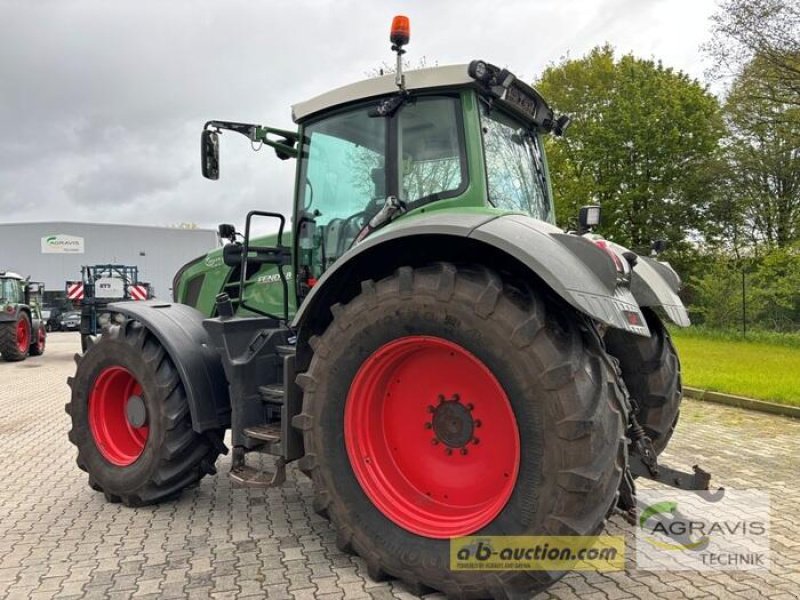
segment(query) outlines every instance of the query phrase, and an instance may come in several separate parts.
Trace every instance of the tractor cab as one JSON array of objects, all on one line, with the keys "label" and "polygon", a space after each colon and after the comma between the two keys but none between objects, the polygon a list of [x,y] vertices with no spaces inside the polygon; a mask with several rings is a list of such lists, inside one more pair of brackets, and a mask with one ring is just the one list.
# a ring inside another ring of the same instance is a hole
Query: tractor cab
[{"label": "tractor cab", "polygon": [[5,361],[20,361],[31,355],[39,355],[44,352],[46,333],[41,311],[44,284],[29,281],[18,274],[8,271],[0,271],[0,354]]},{"label": "tractor cab", "polygon": [[358,242],[402,215],[421,214],[443,208],[494,208],[500,213],[520,213],[552,224],[554,216],[542,136],[554,128],[552,112],[534,90],[518,80],[510,73],[478,60],[470,64],[424,69],[404,74],[402,88],[396,88],[394,74],[348,86],[294,106],[294,116],[301,130],[295,213],[297,217],[299,271],[314,280]]}]

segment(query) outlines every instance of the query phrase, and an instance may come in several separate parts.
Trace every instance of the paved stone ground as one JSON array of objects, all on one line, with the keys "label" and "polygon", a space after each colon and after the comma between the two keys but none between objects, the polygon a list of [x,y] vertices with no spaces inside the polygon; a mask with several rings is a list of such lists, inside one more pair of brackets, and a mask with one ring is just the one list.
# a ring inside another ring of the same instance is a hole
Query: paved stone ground
[{"label": "paved stone ground", "polygon": [[[72,355],[80,345],[76,334],[52,334],[46,356],[14,364],[0,362],[0,598],[232,598],[267,597],[272,599],[337,598],[414,598],[400,584],[371,582],[361,560],[337,551],[331,527],[311,510],[311,483],[292,467],[286,485],[279,490],[261,491],[233,489],[225,475],[230,458],[219,460],[220,475],[207,478],[176,501],[136,510],[109,503],[87,487],[87,476],[75,466],[75,449],[67,442],[68,418],[63,409],[69,393],[64,379],[73,371]],[[772,571],[767,573],[741,572],[642,572],[631,566],[624,574],[570,574],[543,596],[562,599],[689,598],[798,598],[800,586],[800,422],[686,400],[682,420],[669,452],[672,463],[687,468],[696,461],[710,470],[720,486],[768,489],[772,495]],[[623,533],[631,540],[631,528],[614,517],[608,533]]]}]

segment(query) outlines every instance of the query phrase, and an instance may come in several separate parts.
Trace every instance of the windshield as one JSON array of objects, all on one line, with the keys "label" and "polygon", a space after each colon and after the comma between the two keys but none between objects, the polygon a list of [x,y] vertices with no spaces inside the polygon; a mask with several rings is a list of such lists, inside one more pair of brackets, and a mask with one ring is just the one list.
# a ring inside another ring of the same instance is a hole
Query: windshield
[{"label": "windshield", "polygon": [[486,165],[489,200],[493,206],[510,211],[522,212],[540,220],[553,222],[552,206],[549,196],[540,139],[534,132],[524,129],[520,123],[496,109],[491,109],[487,104],[482,104],[481,118]]},{"label": "windshield", "polygon": [[0,279],[0,303],[15,303],[19,302],[18,295],[19,286],[17,280],[9,279]]},{"label": "windshield", "polygon": [[460,120],[460,102],[457,96],[436,96],[414,98],[402,105],[392,118],[373,115],[374,103],[315,121],[304,128],[299,180],[300,233],[298,237],[299,265],[304,277],[318,277],[351,247],[368,222],[387,202],[387,197],[394,196],[403,201],[410,210],[425,203],[461,194],[467,183],[466,159],[463,149],[463,127]]}]

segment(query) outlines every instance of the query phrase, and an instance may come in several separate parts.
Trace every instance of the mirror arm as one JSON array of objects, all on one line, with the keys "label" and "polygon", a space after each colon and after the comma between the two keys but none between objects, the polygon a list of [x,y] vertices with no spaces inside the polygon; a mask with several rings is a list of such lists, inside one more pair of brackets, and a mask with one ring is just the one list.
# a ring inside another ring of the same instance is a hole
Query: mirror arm
[{"label": "mirror arm", "polygon": [[[296,146],[299,138],[298,132],[244,123],[212,120],[205,123],[204,129],[227,130],[235,132],[245,136],[252,142],[258,142],[269,146],[276,150],[280,158],[296,158],[298,154]],[[268,136],[275,136],[280,139],[272,139]]]}]

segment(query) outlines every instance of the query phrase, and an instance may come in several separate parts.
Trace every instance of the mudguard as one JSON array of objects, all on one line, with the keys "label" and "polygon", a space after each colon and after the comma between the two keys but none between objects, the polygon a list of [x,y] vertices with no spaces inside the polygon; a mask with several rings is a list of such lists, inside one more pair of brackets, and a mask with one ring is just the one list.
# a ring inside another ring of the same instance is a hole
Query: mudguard
[{"label": "mudguard", "polygon": [[204,315],[193,308],[185,305],[152,300],[148,301],[113,303],[108,305],[109,310],[139,321],[149,329],[164,347],[177,368],[186,392],[192,417],[192,428],[197,432],[228,427],[230,423],[230,404],[227,379],[219,355],[212,345],[203,324]]},{"label": "mudguard", "polygon": [[[671,321],[681,327],[687,327],[691,324],[688,313],[678,294],[681,286],[681,279],[671,266],[667,263],[640,255],[632,271],[630,288],[633,295],[640,307],[661,307]],[[608,242],[620,255],[628,250],[620,245]]]},{"label": "mudguard", "polygon": [[496,248],[525,265],[557,294],[576,309],[609,326],[645,336],[650,336],[646,322],[632,293],[626,286],[618,284],[617,273],[612,259],[592,242],[581,237],[567,234],[553,225],[522,215],[495,215],[483,213],[451,213],[434,211],[426,215],[404,219],[372,235],[349,251],[324,273],[301,306],[293,322],[293,327],[299,327],[329,299],[325,288],[335,289],[340,283],[338,279],[347,275],[346,265],[387,242],[405,238],[428,235],[449,236],[474,240]]}]

